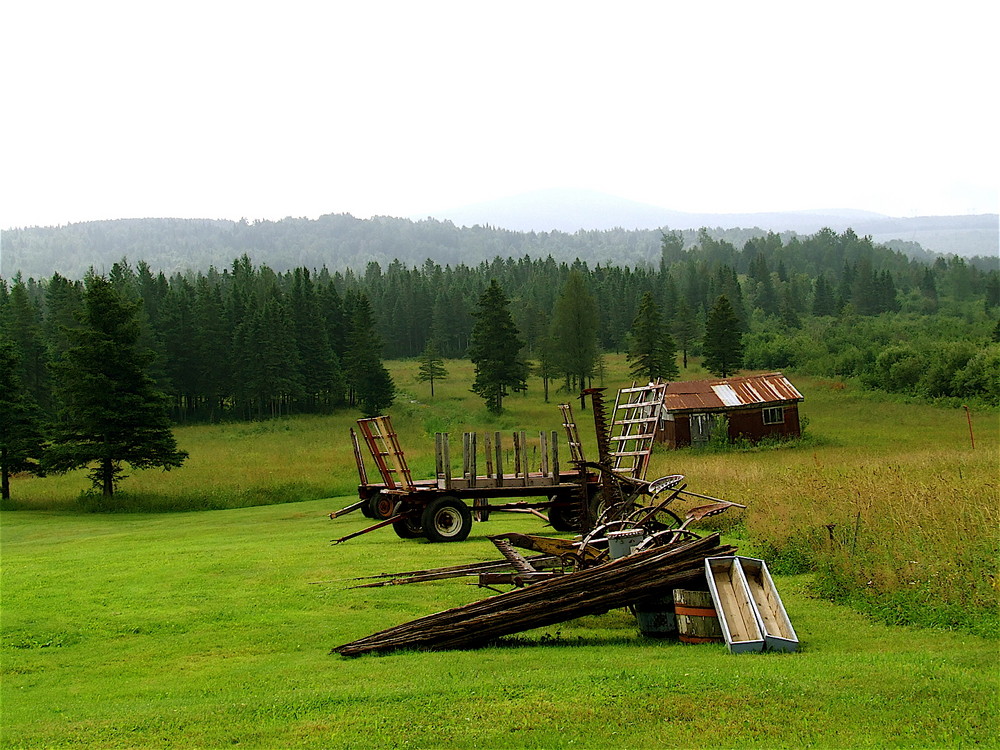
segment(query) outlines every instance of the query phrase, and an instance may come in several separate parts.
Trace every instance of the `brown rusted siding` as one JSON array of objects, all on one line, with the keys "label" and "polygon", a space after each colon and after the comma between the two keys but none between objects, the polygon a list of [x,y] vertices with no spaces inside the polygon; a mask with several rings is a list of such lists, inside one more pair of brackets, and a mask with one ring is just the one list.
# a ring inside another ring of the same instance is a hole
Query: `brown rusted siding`
[{"label": "brown rusted siding", "polygon": [[[797,403],[783,405],[784,422],[780,424],[764,424],[763,408],[726,410],[722,409],[705,409],[702,413],[725,415],[729,421],[728,432],[730,440],[745,439],[751,442],[758,442],[767,437],[800,437],[801,430]],[[674,449],[691,445],[690,413],[676,414],[674,420],[663,421],[661,429],[657,436],[657,440]]]}]

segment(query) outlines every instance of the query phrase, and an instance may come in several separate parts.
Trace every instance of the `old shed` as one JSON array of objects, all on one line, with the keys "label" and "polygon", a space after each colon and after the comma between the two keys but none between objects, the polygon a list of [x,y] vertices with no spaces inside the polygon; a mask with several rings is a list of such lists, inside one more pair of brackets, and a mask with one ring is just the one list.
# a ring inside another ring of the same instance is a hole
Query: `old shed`
[{"label": "old shed", "polygon": [[707,442],[722,421],[717,418],[724,416],[728,424],[728,435],[731,440],[742,439],[757,442],[767,437],[798,437],[801,433],[798,405],[804,398],[782,373],[767,374],[709,380],[669,382],[664,392],[662,413],[657,434],[657,440],[673,448]]}]

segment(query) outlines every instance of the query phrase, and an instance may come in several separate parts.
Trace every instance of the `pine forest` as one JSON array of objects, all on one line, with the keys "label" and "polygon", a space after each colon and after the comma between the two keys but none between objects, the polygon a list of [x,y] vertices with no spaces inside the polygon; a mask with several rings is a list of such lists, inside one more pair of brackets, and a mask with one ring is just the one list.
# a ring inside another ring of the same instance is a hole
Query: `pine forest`
[{"label": "pine forest", "polygon": [[[149,371],[168,399],[170,416],[177,422],[267,418],[291,413],[324,412],[350,405],[375,414],[392,402],[392,383],[379,362],[384,358],[470,358],[481,297],[494,284],[506,298],[519,341],[518,362],[549,386],[570,391],[600,375],[601,352],[625,352],[661,325],[670,345],[653,360],[684,360],[713,351],[712,312],[722,296],[731,305],[738,349],[725,358],[731,370],[787,370],[839,379],[854,379],[864,387],[919,397],[1000,403],[1000,272],[957,256],[916,259],[847,230],[841,234],[828,230],[804,237],[770,234],[747,238],[740,246],[703,230],[687,240],[679,231],[661,233],[659,262],[622,265],[532,257],[500,257],[474,265],[369,261],[364,269],[295,268],[280,273],[244,254],[226,267],[165,274],[141,259],[122,258],[105,274],[113,289],[140,304],[141,341],[152,354]],[[4,337],[14,344],[20,381],[42,412],[55,412],[54,368],[69,348],[68,332],[78,325],[88,279],[71,279],[56,273],[49,278],[0,278],[0,317]],[[637,375],[649,367],[643,354],[637,352]],[[676,372],[669,361],[662,372]]]}]

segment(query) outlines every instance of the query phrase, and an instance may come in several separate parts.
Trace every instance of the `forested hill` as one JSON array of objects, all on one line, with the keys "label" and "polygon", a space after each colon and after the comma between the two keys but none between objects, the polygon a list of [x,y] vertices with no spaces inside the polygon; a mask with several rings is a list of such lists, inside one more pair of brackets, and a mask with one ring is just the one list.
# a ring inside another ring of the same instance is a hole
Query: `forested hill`
[{"label": "forested hill", "polygon": [[[146,263],[152,269],[166,274],[224,268],[243,255],[280,273],[299,267],[336,271],[365,269],[371,261],[384,267],[396,259],[406,266],[419,266],[429,259],[440,265],[474,265],[497,258],[552,258],[558,262],[584,261],[590,264],[628,266],[657,265],[660,259],[662,231],[617,229],[564,232],[518,232],[486,226],[459,227],[448,221],[378,217],[362,220],[347,214],[328,214],[317,219],[287,218],[277,222],[171,219],[127,219],[79,223],[56,227],[36,227],[5,230],[0,237],[0,277],[11,278],[19,272],[26,278],[46,278],[55,273],[78,280],[91,268],[104,273],[123,258]],[[707,234],[741,248],[748,239],[768,234],[760,229],[713,229]],[[916,259],[932,263],[936,256],[915,243],[896,241],[886,246]],[[683,230],[685,247],[698,243],[698,231]],[[995,258],[969,260],[984,271],[996,265]],[[784,241],[795,235],[791,232],[780,235]]]}]

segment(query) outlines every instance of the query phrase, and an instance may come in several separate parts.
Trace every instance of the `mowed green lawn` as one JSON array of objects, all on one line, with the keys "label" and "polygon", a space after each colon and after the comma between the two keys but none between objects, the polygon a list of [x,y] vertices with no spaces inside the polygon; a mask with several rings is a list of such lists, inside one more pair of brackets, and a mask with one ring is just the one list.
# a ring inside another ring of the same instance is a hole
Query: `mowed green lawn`
[{"label": "mowed green lawn", "polygon": [[[379,629],[482,597],[489,592],[455,581],[374,589],[347,589],[350,577],[497,558],[485,534],[507,531],[550,532],[538,519],[503,514],[475,527],[469,542],[439,545],[400,540],[387,529],[332,547],[329,541],[364,526],[358,513],[332,521],[326,515],[352,501],[342,497],[285,504],[198,512],[84,514],[51,499],[52,509],[0,513],[2,668],[0,728],[1,747],[195,748],[250,747],[382,748],[927,747],[997,746],[1000,661],[998,641],[949,631],[885,626],[811,595],[808,575],[775,577],[804,648],[797,654],[729,654],[723,646],[691,646],[639,637],[632,616],[619,610],[524,634],[500,646],[471,651],[408,653],[348,659],[329,654],[331,648]],[[808,381],[814,445],[785,452],[709,455],[657,454],[654,473],[686,472],[694,490],[745,501],[790,503],[811,471],[827,485],[857,470],[887,483],[947,458],[955,474],[940,477],[943,491],[975,476],[983,503],[996,503],[996,481],[978,478],[997,456],[996,415],[977,416],[977,452],[963,445],[964,416],[952,410],[866,402]],[[342,430],[350,421],[340,417],[259,427],[192,427],[180,431],[182,446],[192,446],[194,482],[180,472],[136,474],[143,491],[168,497],[175,482],[194,498],[199,481],[225,495],[227,483],[244,482],[265,499],[268,485],[302,481],[307,496],[323,486],[348,487],[356,480]],[[493,422],[475,410],[454,383],[439,394],[439,409],[416,384],[402,382],[412,393],[392,412],[422,477],[427,474],[429,427],[461,431],[468,421],[488,429],[531,428],[556,406],[514,397],[509,415]],[[64,493],[72,477],[19,481],[14,491],[41,508],[52,493]],[[755,548],[737,537],[743,521],[725,539],[752,555]],[[297,461],[321,466],[300,481]],[[264,445],[281,445],[289,471]],[[886,429],[864,432],[872,422],[888,423]]]},{"label": "mowed green lawn", "polygon": [[970,635],[880,626],[849,610],[807,596],[804,577],[778,577],[778,584],[804,647],[799,654],[730,654],[721,646],[688,646],[638,637],[632,617],[620,610],[528,634],[526,643],[467,652],[413,653],[351,659],[328,655],[332,647],[398,622],[478,598],[486,593],[458,582],[346,590],[347,577],[496,557],[481,534],[502,529],[539,530],[539,521],[514,517],[476,527],[474,540],[453,546],[403,542],[390,533],[372,534],[331,549],[328,540],[360,525],[353,515],[331,522],[326,515],[335,502],[312,501],[299,504],[187,514],[85,516],[34,513],[5,514],[3,521],[3,645],[2,722],[4,747],[481,747],[952,747],[995,742],[997,727],[997,644]]}]

